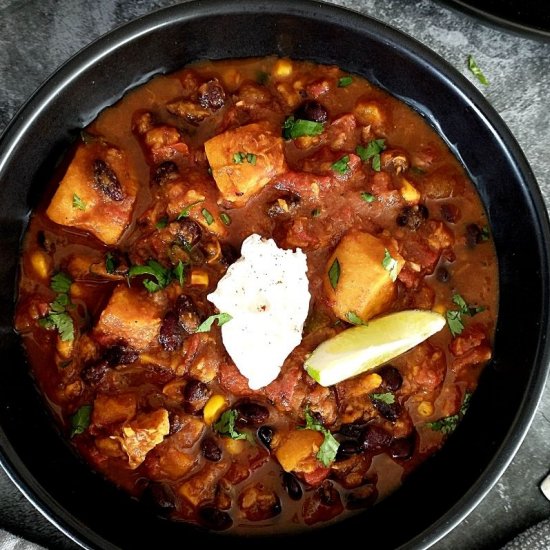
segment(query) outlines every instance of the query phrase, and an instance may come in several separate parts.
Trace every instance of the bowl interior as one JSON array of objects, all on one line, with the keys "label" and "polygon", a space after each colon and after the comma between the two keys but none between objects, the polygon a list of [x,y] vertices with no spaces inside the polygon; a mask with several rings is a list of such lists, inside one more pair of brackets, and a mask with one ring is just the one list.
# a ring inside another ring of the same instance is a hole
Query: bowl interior
[{"label": "bowl interior", "polygon": [[[382,24],[349,11],[315,2],[289,0],[273,3],[249,0],[190,2],[154,14],[111,33],[71,60],[32,98],[6,132],[0,144],[0,202],[4,207],[0,220],[0,285],[3,375],[0,387],[0,446],[4,466],[22,489],[53,522],[84,546],[107,548],[157,547],[192,536],[205,541],[219,537],[185,525],[164,521],[89,470],[62,439],[35,387],[12,327],[20,239],[30,212],[60,158],[82,127],[89,123],[103,107],[113,104],[123,93],[158,72],[169,72],[195,60],[274,55],[334,64],[360,74],[411,105],[427,118],[467,167],[486,206],[499,259],[501,297],[494,356],[471,403],[470,411],[442,451],[408,479],[403,488],[371,509],[343,523],[306,533],[308,544],[321,543],[327,535],[341,536],[368,531],[368,541],[380,548],[425,547],[439,538],[464,517],[499,477],[523,438],[538,403],[546,375],[546,343],[548,288],[548,223],[535,180],[518,146],[498,116],[468,82],[421,45]],[[257,545],[257,540],[239,540],[243,547]]]}]

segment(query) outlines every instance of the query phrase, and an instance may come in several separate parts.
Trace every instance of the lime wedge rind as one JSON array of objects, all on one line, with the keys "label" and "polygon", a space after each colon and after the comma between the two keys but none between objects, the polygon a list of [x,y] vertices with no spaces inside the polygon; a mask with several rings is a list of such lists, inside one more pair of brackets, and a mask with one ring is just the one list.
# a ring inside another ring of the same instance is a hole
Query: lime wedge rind
[{"label": "lime wedge rind", "polygon": [[445,324],[445,318],[438,313],[427,310],[405,310],[374,319],[368,325],[353,327],[320,344],[306,361],[304,366],[307,372],[320,384],[324,386],[332,385],[372,369],[408,351],[443,328]]}]

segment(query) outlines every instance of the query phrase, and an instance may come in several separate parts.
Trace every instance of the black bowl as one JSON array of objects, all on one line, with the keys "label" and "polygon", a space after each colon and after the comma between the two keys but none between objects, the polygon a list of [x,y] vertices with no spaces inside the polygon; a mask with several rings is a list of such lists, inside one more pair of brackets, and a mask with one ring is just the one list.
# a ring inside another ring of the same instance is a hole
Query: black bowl
[{"label": "black bowl", "polygon": [[[106,35],[69,61],[28,101],[0,141],[0,218],[1,328],[2,376],[0,386],[0,444],[2,465],[24,493],[58,527],[83,546],[91,548],[127,548],[160,547],[191,542],[227,544],[229,535],[210,534],[185,524],[165,522],[107,482],[81,462],[60,435],[32,379],[19,342],[12,328],[20,240],[30,213],[63,152],[103,107],[113,104],[123,93],[156,73],[172,71],[194,60],[260,56],[272,54],[333,64],[366,77],[418,110],[436,129],[463,163],[475,182],[487,210],[499,259],[500,309],[493,360],[484,373],[467,415],[442,451],[426,463],[397,492],[369,510],[334,526],[310,530],[292,539],[312,546],[340,538],[345,542],[358,535],[377,548],[422,548],[433,544],[468,514],[502,474],[524,437],[537,406],[546,377],[549,288],[549,225],[537,185],[521,150],[497,114],[465,79],[438,57],[418,43],[383,24],[350,11],[310,1],[216,0],[187,3],[154,13]],[[254,538],[238,538],[240,548],[256,547],[260,541]]]}]

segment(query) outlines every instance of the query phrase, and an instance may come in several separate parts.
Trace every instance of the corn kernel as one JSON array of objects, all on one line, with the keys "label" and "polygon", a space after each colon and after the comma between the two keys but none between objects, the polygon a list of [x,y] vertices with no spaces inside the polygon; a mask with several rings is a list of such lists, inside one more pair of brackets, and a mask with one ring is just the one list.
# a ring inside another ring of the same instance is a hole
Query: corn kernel
[{"label": "corn kernel", "polygon": [[209,283],[209,274],[204,271],[200,269],[194,269],[191,271],[190,284],[192,285],[208,287]]},{"label": "corn kernel", "polygon": [[275,63],[273,72],[276,77],[286,77],[290,75],[293,71],[293,67],[291,61],[287,59],[280,59]]},{"label": "corn kernel", "polygon": [[48,280],[51,270],[51,258],[42,252],[36,251],[31,255],[31,264],[33,269],[40,279],[44,280]]},{"label": "corn kernel", "polygon": [[246,440],[242,439],[236,440],[228,438],[224,438],[224,445],[227,452],[232,455],[238,455],[242,453],[246,444]]},{"label": "corn kernel", "polygon": [[428,401],[423,401],[418,405],[417,410],[418,414],[423,417],[428,417],[432,415],[434,411],[434,407],[432,403]]},{"label": "corn kernel", "polygon": [[203,414],[204,422],[208,425],[210,425],[216,421],[222,412],[227,406],[228,404],[224,396],[218,394],[214,394],[208,401],[205,406],[203,410]]},{"label": "corn kernel", "polygon": [[77,283],[72,283],[70,287],[70,292],[71,298],[75,299],[82,298],[86,293],[85,288],[81,285]]},{"label": "corn kernel", "polygon": [[401,187],[400,192],[404,200],[408,203],[417,204],[420,200],[421,197],[419,192],[409,181],[402,177],[401,182]]}]

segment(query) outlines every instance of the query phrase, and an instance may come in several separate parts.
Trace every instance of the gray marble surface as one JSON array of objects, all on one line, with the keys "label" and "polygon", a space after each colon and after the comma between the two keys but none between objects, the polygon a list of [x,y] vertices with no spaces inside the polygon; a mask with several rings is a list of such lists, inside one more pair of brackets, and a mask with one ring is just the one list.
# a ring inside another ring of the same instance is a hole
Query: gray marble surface
[{"label": "gray marble surface", "polygon": [[[431,0],[333,0],[333,3],[345,6],[377,18],[416,38],[443,57],[477,86],[502,117],[520,144],[536,176],[548,207],[550,203],[550,44],[539,42],[490,27]],[[117,26],[158,8],[174,4],[171,0],[27,0],[0,0],[0,131],[2,131],[24,101],[50,74],[73,54],[97,37]],[[530,429],[519,451],[504,475],[477,508],[455,529],[434,546],[434,550],[467,549],[489,550],[500,547],[523,530],[550,516],[550,504],[539,491],[539,483],[550,468],[550,391],[546,391]],[[49,524],[26,500],[0,469],[0,527],[20,534],[49,548],[76,549],[75,544]],[[472,54],[490,81],[488,88],[480,85],[466,68],[466,56]]]}]

